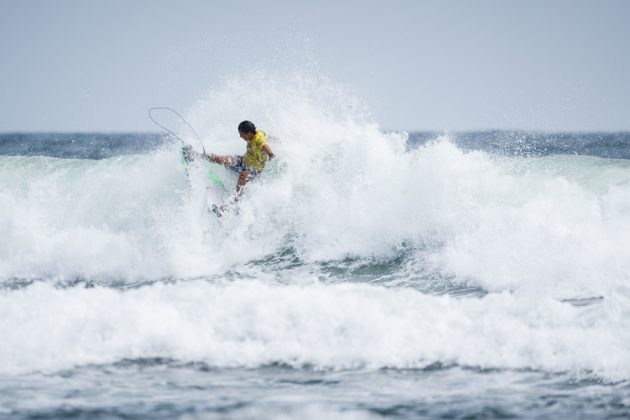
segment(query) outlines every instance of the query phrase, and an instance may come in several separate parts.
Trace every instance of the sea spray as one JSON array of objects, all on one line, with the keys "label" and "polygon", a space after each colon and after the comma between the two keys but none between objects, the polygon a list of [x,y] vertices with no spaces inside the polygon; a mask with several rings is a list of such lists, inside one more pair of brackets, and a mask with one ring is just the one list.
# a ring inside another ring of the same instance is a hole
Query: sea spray
[{"label": "sea spray", "polygon": [[[186,172],[180,162],[178,141],[157,134],[146,146],[116,149],[130,136],[107,134],[83,144],[111,144],[113,151],[81,150],[72,135],[57,136],[46,152],[46,135],[26,135],[0,145],[0,357],[0,379],[6,392],[1,394],[0,414],[72,416],[68,395],[88,415],[182,416],[204,412],[249,417],[315,402],[331,410],[290,411],[297,416],[338,416],[354,412],[405,417],[509,416],[515,413],[561,417],[623,415],[628,406],[629,293],[630,166],[626,160],[581,156],[578,142],[573,155],[526,157],[463,145],[458,134],[434,133],[418,144],[404,132],[391,132],[379,127],[352,94],[322,78],[280,77],[259,74],[235,76],[218,85],[186,112],[211,153],[241,154],[245,145],[236,133],[237,123],[248,118],[272,135],[272,147],[278,156],[245,191],[237,212],[218,219],[208,212],[205,193],[207,162],[198,162]],[[17,157],[14,150],[32,150],[17,140],[37,139],[39,147]],[[233,192],[235,175],[214,167]],[[480,144],[490,141],[481,133],[472,137]]]},{"label": "sea spray", "polygon": [[[239,205],[240,211],[219,222],[205,209],[203,163],[187,177],[179,162],[176,143],[167,143],[155,152],[93,160],[34,157],[1,157],[0,177],[1,223],[0,272],[1,279],[87,279],[105,284],[220,275],[226,270],[242,271],[254,262],[289,250],[314,273],[321,264],[353,258],[392,260],[402,249],[413,250],[405,258],[430,266],[431,274],[446,281],[481,287],[488,291],[509,291],[561,298],[603,296],[616,286],[629,284],[630,256],[627,234],[630,218],[627,204],[630,170],[625,161],[567,156],[535,159],[511,158],[457,148],[449,135],[442,135],[419,147],[408,148],[406,133],[385,132],[376,125],[360,105],[342,89],[323,80],[300,77],[278,80],[260,74],[249,78],[235,78],[214,89],[187,112],[209,151],[216,153],[242,153],[245,145],[234,128],[241,119],[249,118],[273,137],[271,141],[277,156],[256,181],[250,183]],[[234,175],[219,169],[229,188],[234,189]]]}]

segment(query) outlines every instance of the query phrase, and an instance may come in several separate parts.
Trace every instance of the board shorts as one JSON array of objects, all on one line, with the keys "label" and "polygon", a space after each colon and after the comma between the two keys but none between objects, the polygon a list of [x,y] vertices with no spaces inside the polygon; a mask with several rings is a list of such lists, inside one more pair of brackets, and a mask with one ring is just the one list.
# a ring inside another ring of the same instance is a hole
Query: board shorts
[{"label": "board shorts", "polygon": [[243,161],[243,156],[239,155],[234,156],[235,160],[235,164],[233,168],[232,169],[236,172],[240,174],[243,170],[247,170],[249,172],[252,179],[258,176],[259,172],[255,169],[250,166],[246,165]]}]

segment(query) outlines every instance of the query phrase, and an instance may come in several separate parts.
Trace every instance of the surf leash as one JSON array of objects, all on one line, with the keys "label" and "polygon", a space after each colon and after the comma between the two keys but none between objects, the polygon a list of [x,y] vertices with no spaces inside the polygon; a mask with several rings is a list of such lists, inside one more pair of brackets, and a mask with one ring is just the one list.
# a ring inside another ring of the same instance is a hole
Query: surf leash
[{"label": "surf leash", "polygon": [[173,109],[169,107],[153,107],[148,110],[150,120],[158,126],[172,135],[176,138],[185,146],[188,144],[173,131],[156,120],[152,114],[153,111],[160,110],[164,110],[172,112],[174,114],[189,127],[199,142],[201,146],[203,153],[206,154],[205,148],[203,142],[200,137],[197,133],[192,126],[183,116]]}]

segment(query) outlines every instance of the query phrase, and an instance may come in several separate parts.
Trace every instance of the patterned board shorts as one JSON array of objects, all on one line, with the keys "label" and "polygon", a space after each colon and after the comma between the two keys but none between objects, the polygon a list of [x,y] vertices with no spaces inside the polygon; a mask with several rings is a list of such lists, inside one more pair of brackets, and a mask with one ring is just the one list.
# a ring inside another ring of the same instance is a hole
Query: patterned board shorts
[{"label": "patterned board shorts", "polygon": [[252,178],[254,178],[259,174],[257,170],[256,170],[250,166],[246,165],[243,161],[243,156],[239,155],[234,156],[235,160],[235,164],[233,168],[232,169],[236,172],[240,174],[243,170],[247,170],[250,174]]}]

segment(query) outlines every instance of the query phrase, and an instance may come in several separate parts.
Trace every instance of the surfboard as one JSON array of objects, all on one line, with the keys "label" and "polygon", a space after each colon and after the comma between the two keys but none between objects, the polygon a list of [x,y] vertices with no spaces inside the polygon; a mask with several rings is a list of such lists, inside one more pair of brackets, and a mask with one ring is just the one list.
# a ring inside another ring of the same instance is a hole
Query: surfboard
[{"label": "surfboard", "polygon": [[[224,203],[225,198],[228,194],[228,191],[217,170],[210,163],[203,168],[206,170],[206,200],[209,212],[211,212],[219,217],[222,215],[219,209]],[[190,181],[190,166],[194,160],[190,157],[189,153],[193,150],[191,146],[186,144],[181,144],[180,151],[181,162],[185,169]]]}]

